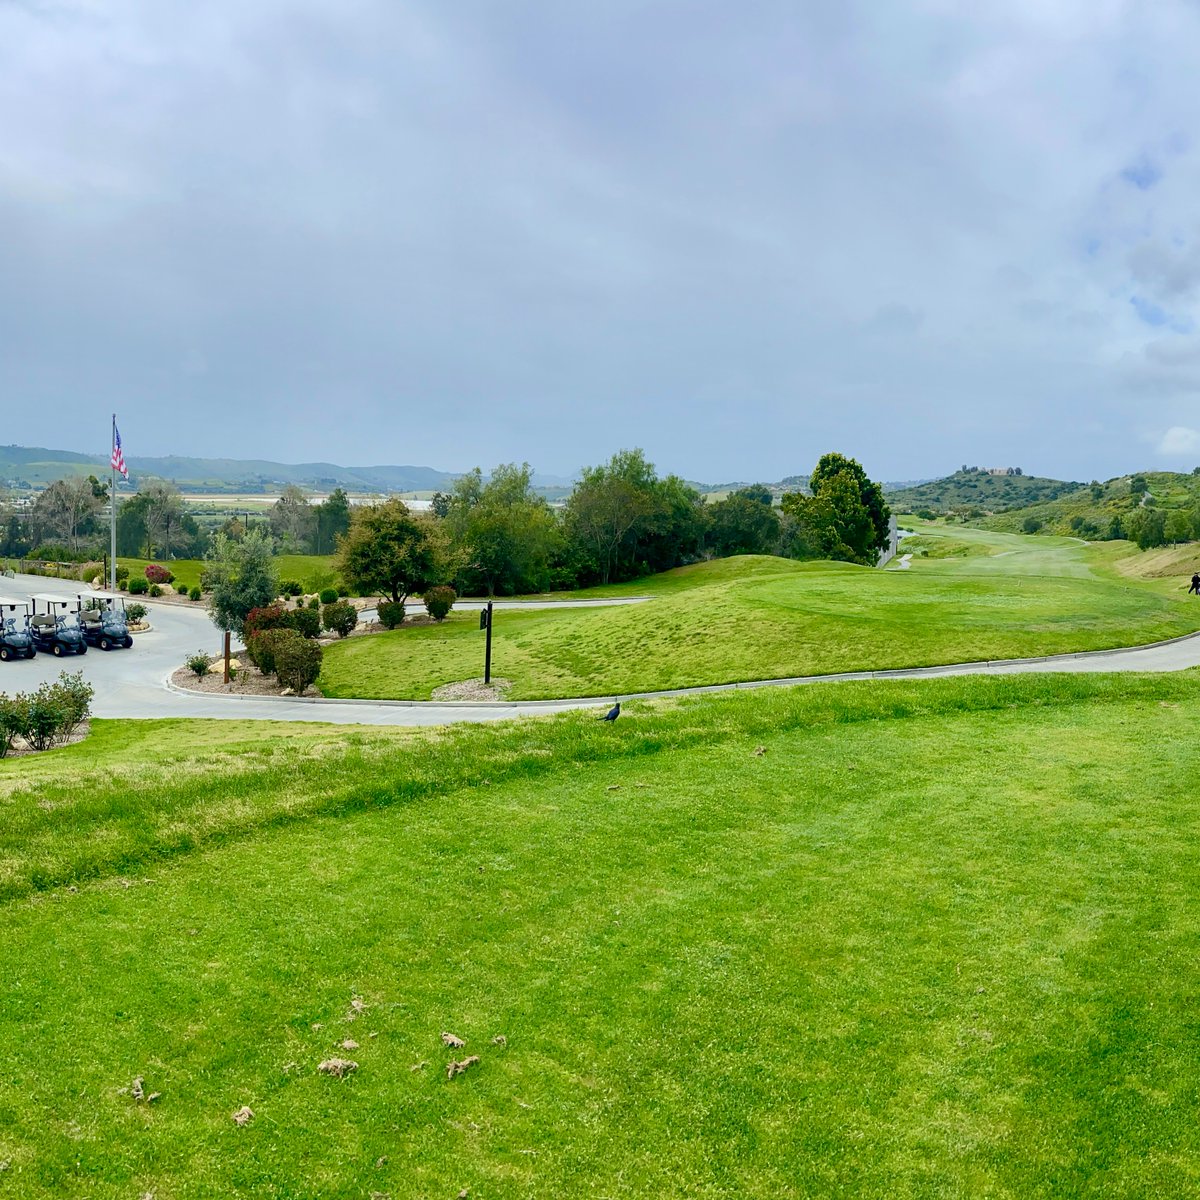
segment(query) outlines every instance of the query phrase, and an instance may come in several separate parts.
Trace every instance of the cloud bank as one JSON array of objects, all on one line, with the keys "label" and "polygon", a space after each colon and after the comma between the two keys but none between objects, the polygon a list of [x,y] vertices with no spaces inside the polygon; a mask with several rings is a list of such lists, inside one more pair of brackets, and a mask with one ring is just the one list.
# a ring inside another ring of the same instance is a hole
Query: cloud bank
[{"label": "cloud bank", "polygon": [[884,478],[939,474],[966,459],[1084,478],[1132,470],[1131,445],[1183,445],[1170,434],[1197,426],[1200,160],[1189,136],[1200,118],[1200,7],[1187,1],[1029,0],[767,3],[435,3],[431,0],[158,1],[0,0],[0,307],[0,393],[10,404],[6,440],[103,448],[109,411],[119,410],[129,451],[427,463],[450,469],[520,458],[558,474],[638,444],[663,468],[714,481],[805,472],[824,449],[843,448]]}]

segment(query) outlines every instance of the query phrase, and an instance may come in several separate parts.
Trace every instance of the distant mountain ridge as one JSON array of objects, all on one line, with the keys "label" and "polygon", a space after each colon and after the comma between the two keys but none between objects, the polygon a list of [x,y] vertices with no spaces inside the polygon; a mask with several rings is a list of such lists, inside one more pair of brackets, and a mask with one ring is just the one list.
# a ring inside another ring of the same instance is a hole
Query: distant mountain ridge
[{"label": "distant mountain ridge", "polygon": [[[288,464],[265,460],[249,460],[171,456],[162,457],[130,455],[126,461],[134,484],[139,477],[154,476],[172,481],[185,490],[265,492],[290,484],[318,489],[341,486],[349,490],[375,492],[436,490],[449,487],[457,475],[425,466],[391,465],[348,467],[322,462]],[[6,484],[41,486],[65,476],[95,474],[102,477],[110,470],[106,457],[48,448],[11,445],[0,447],[0,477]]]},{"label": "distant mountain ridge", "polygon": [[[319,490],[339,487],[358,492],[403,492],[447,490],[464,471],[452,472],[416,465],[387,465],[348,467],[326,462],[290,464],[269,460],[131,455],[126,458],[132,483],[148,475],[169,480],[184,490],[223,492],[270,492],[288,484]],[[41,487],[57,479],[75,475],[105,475],[109,470],[108,457],[55,449],[12,445],[0,447],[0,483]],[[534,474],[535,487],[570,490],[574,480],[565,477]]]}]

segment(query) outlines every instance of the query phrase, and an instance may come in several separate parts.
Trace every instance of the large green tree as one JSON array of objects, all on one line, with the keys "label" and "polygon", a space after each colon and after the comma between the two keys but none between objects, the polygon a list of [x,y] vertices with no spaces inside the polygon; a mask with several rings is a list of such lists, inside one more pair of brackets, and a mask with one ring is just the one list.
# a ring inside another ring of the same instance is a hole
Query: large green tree
[{"label": "large green tree", "polygon": [[546,500],[535,492],[532,485],[532,468],[526,463],[497,465],[485,485],[479,467],[458,479],[443,512],[450,544],[463,565],[459,569],[460,590],[485,591],[488,595],[540,591],[549,586],[551,562],[562,541],[558,522]]},{"label": "large green tree", "polygon": [[348,531],[350,523],[350,506],[347,494],[342,488],[338,487],[328,496],[324,502],[316,507],[315,554],[326,554],[336,552],[338,539]]},{"label": "large green tree", "polygon": [[296,553],[307,553],[313,548],[318,524],[318,517],[305,492],[298,485],[288,484],[270,511],[271,530],[284,550]]},{"label": "large green tree", "polygon": [[772,505],[770,490],[757,485],[734,492],[722,500],[709,505],[706,544],[711,553],[719,557],[743,554],[768,554],[776,551],[780,536],[780,520]]},{"label": "large green tree", "polygon": [[209,589],[208,610],[217,627],[226,631],[239,631],[250,611],[269,604],[279,596],[279,582],[271,537],[264,529],[256,528],[247,533],[241,541],[234,541],[223,533],[217,533],[203,569],[204,584]]},{"label": "large green tree", "polygon": [[661,571],[695,559],[701,552],[706,521],[702,499],[697,491],[674,475],[660,480],[641,449],[619,451],[605,465],[585,468],[566,505],[565,527],[580,575],[606,583],[644,573]]},{"label": "large green tree", "polygon": [[821,456],[810,480],[811,496],[791,492],[782,499],[783,510],[790,520],[787,532],[787,553],[800,558],[825,557],[873,566],[889,542],[890,511],[884,499],[881,486],[870,479],[857,461],[836,452]]},{"label": "large green tree", "polygon": [[386,594],[396,603],[439,582],[446,563],[432,521],[412,514],[401,500],[394,498],[382,503],[353,509],[349,529],[339,543],[338,568],[345,583],[360,592]]}]

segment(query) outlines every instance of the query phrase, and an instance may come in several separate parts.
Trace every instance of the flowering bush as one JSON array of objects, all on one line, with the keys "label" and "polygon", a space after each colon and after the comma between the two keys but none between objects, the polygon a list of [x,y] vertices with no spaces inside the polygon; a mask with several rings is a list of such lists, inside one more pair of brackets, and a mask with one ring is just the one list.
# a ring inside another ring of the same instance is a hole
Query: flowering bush
[{"label": "flowering bush", "polygon": [[156,584],[160,585],[170,583],[174,577],[171,571],[164,566],[158,563],[151,563],[146,566],[144,573],[146,580],[151,584]]}]

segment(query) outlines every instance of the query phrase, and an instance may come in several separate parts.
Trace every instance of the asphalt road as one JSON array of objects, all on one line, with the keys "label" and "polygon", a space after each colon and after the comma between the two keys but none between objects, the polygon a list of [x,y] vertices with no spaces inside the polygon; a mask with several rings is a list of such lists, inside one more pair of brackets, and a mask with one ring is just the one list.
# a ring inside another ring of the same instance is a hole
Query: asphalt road
[{"label": "asphalt road", "polygon": [[[356,701],[214,695],[174,691],[166,680],[196,650],[219,651],[221,638],[202,607],[149,603],[152,630],[135,636],[134,648],[104,653],[92,647],[86,655],[59,659],[41,653],[35,659],[0,663],[0,691],[27,691],[64,670],[81,670],[95,688],[94,715],[109,718],[221,718],[415,726],[507,719],[579,708],[608,707],[611,696],[492,704]],[[840,680],[915,679],[956,675],[1042,672],[1173,671],[1200,666],[1200,633],[1154,646],[1025,660],[968,663],[901,670],[852,672],[622,696],[622,699],[707,693],[770,686],[790,686]],[[23,598],[38,592],[74,597],[80,585],[33,577],[0,578],[0,594]],[[540,606],[578,606],[578,602],[538,602]]]}]

